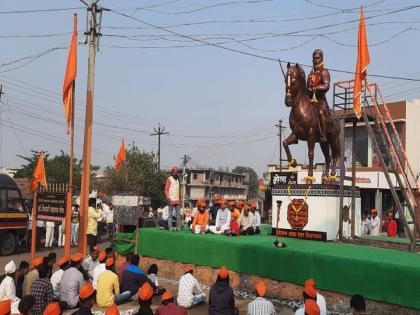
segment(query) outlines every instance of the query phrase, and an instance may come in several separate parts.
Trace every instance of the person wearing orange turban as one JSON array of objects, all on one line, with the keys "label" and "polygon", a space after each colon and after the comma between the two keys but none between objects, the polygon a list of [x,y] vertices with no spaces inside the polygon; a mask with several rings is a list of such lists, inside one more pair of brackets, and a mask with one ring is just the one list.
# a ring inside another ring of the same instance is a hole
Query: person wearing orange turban
[{"label": "person wearing orange turban", "polygon": [[228,207],[227,206],[226,200],[222,199],[221,201],[221,205],[220,209],[218,209],[215,222],[215,225],[210,226],[209,229],[210,232],[216,234],[221,234],[225,232],[225,231],[229,229],[229,227],[231,219],[231,213]]},{"label": "person wearing orange turban", "polygon": [[240,228],[240,234],[243,235],[253,235],[255,232],[255,218],[253,214],[250,210],[249,206],[244,206],[239,218],[238,221]]},{"label": "person wearing orange turban", "polygon": [[257,296],[252,302],[248,304],[248,313],[246,314],[276,314],[275,308],[274,307],[272,303],[266,299],[264,297],[266,293],[266,288],[265,284],[261,279],[256,285],[256,294]]},{"label": "person wearing orange turban", "polygon": [[[326,315],[327,313],[326,303],[325,299],[322,295],[317,292],[315,283],[314,279],[309,279],[305,281],[303,293],[303,297],[304,299],[305,305],[308,300],[311,300],[315,302],[315,303],[318,307],[321,315]],[[296,315],[304,315],[306,311],[306,306],[304,306],[296,311]]]},{"label": "person wearing orange turban", "polygon": [[318,305],[315,301],[311,299],[307,299],[306,301],[305,299],[305,314],[308,315],[320,315],[320,309]]},{"label": "person wearing orange turban", "polygon": [[113,271],[115,262],[113,258],[107,258],[105,264],[107,269],[99,275],[97,282],[97,288],[96,286],[97,293],[96,297],[97,303],[99,307],[109,307],[113,304],[119,305],[124,302],[129,300],[132,295],[130,291],[126,291],[120,294],[120,288],[117,274]]},{"label": "person wearing orange turban", "polygon": [[44,257],[36,257],[32,262],[33,269],[25,276],[22,287],[22,296],[29,295],[31,294],[31,290],[33,282],[39,278],[38,268],[43,264]]},{"label": "person wearing orange turban", "polygon": [[76,313],[72,313],[75,315],[90,314],[92,314],[91,310],[96,300],[96,292],[91,283],[86,283],[80,288],[79,293],[80,308],[79,309]]},{"label": "person wearing orange turban", "polygon": [[193,275],[193,268],[189,265],[185,265],[184,270],[184,275],[180,278],[179,283],[178,295],[177,299],[178,305],[182,306],[186,308],[191,308],[195,306],[204,302],[206,298],[206,296],[197,279]]},{"label": "person wearing orange turban", "polygon": [[61,257],[57,262],[58,267],[59,265],[59,269],[54,272],[51,277],[50,281],[52,285],[53,289],[53,296],[55,299],[59,299],[60,297],[61,280],[63,275],[64,271],[70,268],[69,261],[66,257]]},{"label": "person wearing orange turban", "polygon": [[137,294],[138,298],[138,301],[140,306],[137,314],[149,315],[153,315],[154,314],[151,308],[152,300],[154,294],[153,289],[149,282],[144,282],[144,283],[139,289]]},{"label": "person wearing orange turban", "polygon": [[379,217],[378,216],[378,212],[376,208],[372,208],[374,209],[371,209],[371,227],[370,234],[371,236],[375,236],[379,235],[381,225],[381,221]]},{"label": "person wearing orange turban", "polygon": [[250,201],[249,202],[250,210],[254,216],[255,220],[255,234],[260,234],[261,230],[260,231],[261,221],[261,215],[258,210],[257,207],[257,202],[253,200],[252,200]]},{"label": "person wearing orange turban", "polygon": [[[177,229],[181,228],[178,225],[178,218],[180,214],[181,202],[181,191],[179,175],[178,171],[178,167],[174,166],[173,165],[170,176],[167,178],[164,191],[169,207],[169,211],[168,224],[169,230]],[[173,227],[173,223],[175,223],[175,228]],[[172,218],[175,217],[175,220]]]},{"label": "person wearing orange turban", "polygon": [[113,304],[106,310],[104,315],[120,315],[120,313],[116,304],[115,303]]},{"label": "person wearing orange turban", "polygon": [[111,258],[107,258],[107,254],[106,251],[101,251],[98,256],[98,258],[99,264],[94,268],[93,273],[93,279],[92,284],[95,289],[97,288],[97,284],[99,276],[106,270],[106,261],[109,259],[113,259]]},{"label": "person wearing orange turban", "polygon": [[58,302],[52,302],[47,305],[47,306],[44,310],[43,315],[61,315],[62,312],[60,306]]},{"label": "person wearing orange turban", "polygon": [[206,211],[206,204],[204,200],[201,199],[197,201],[198,214],[197,212],[195,215],[193,221],[191,225],[191,229],[194,234],[204,234],[208,231],[209,225],[209,220],[210,220],[208,211]]},{"label": "person wearing orange turban", "polygon": [[216,197],[213,198],[213,202],[210,208],[209,209],[209,214],[210,220],[209,225],[214,225],[216,221],[217,213],[220,208],[221,204],[221,198],[216,196]]},{"label": "person wearing orange turban", "polygon": [[230,281],[228,269],[224,265],[219,269],[215,284],[210,288],[209,297],[209,314],[239,314],[238,308],[235,308],[235,301],[232,288],[229,283]]},{"label": "person wearing orange turban", "polygon": [[161,300],[162,305],[158,307],[155,313],[155,315],[186,315],[189,313],[188,312],[187,308],[180,306],[176,305],[174,302],[174,296],[169,292],[165,292],[162,296],[162,302]]}]

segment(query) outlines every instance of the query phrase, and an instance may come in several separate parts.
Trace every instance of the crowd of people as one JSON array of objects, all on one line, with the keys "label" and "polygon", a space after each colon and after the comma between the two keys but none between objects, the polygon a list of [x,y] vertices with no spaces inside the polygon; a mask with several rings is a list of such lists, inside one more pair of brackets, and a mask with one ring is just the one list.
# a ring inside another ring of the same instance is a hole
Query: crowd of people
[{"label": "crowd of people", "polygon": [[[101,242],[104,236],[104,240],[113,240],[115,232],[115,227],[113,221],[113,216],[114,216],[112,203],[106,203],[96,198],[89,198],[89,224],[88,235],[90,235],[90,245],[93,246]],[[37,220],[36,224],[37,234],[37,248],[45,247],[46,248],[51,248],[56,245],[59,247],[64,247],[66,234],[66,225],[65,218],[60,222]],[[70,243],[73,247],[78,245],[79,230],[80,208],[78,204],[74,204],[72,207]],[[28,224],[28,247],[32,243],[30,242],[32,227],[32,214],[28,213],[29,217]],[[20,207],[21,211],[25,210]],[[30,210],[32,207],[28,207]]]},{"label": "crowd of people", "polygon": [[[201,199],[196,202],[196,207],[191,211],[185,211],[183,217],[184,223],[191,229],[192,233],[199,234],[211,233],[216,234],[222,234],[230,236],[249,235],[259,234],[261,231],[261,216],[257,208],[257,203],[252,200],[246,203],[242,200],[226,200],[222,198],[214,197],[212,206],[208,207],[205,201]],[[161,214],[161,218],[158,223],[162,229],[167,229],[171,231],[175,231],[180,229],[177,218],[177,212],[169,212],[169,205],[158,210]]]},{"label": "crowd of people", "polygon": [[[101,252],[96,245],[87,258],[77,253],[68,260],[63,257],[57,260],[54,252],[45,257],[36,257],[32,263],[33,269],[29,271],[28,262],[21,262],[18,270],[14,261],[10,261],[5,267],[5,274],[0,277],[0,315],[14,314],[31,315],[61,315],[66,308],[73,315],[91,315],[94,304],[105,310],[105,315],[119,314],[118,305],[136,299],[139,304],[138,312],[133,315],[187,315],[189,309],[207,303],[209,315],[238,315],[239,311],[235,304],[234,292],[230,284],[229,270],[225,267],[219,268],[215,283],[211,287],[207,296],[194,274],[194,268],[190,265],[184,265],[184,274],[180,277],[177,296],[158,285],[158,268],[156,264],[150,265],[146,273],[139,266],[140,256],[127,254],[125,263],[116,270],[114,252],[110,247]],[[327,315],[326,299],[317,291],[314,279],[309,279],[305,282],[302,294],[303,306],[295,311],[296,315]],[[275,315],[276,311],[272,302],[265,298],[266,288],[264,281],[260,280],[255,284],[255,298],[247,306],[247,315]],[[355,295],[351,298],[350,305],[354,315],[364,314],[366,307],[365,299],[360,295]],[[153,296],[161,296],[161,303],[154,312],[152,308],[152,300]],[[55,265],[59,268],[54,271]]]},{"label": "crowd of people", "polygon": [[396,220],[394,213],[391,209],[386,212],[386,218],[381,226],[381,221],[378,215],[378,212],[376,208],[372,208],[369,217],[367,213],[362,213],[361,229],[362,235],[378,236],[381,232],[386,233],[388,237],[395,237],[403,231],[402,223],[400,220]]}]

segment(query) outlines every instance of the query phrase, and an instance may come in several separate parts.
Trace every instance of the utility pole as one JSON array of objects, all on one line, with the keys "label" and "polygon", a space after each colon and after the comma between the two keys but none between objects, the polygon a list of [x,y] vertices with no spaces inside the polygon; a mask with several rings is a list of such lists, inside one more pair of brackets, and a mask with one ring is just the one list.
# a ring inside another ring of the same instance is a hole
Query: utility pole
[{"label": "utility pole", "polygon": [[184,155],[183,158],[180,158],[183,160],[182,179],[182,200],[182,206],[183,208],[185,203],[186,189],[186,184],[188,175],[187,172],[187,165],[190,159],[191,158],[187,155]]},{"label": "utility pole", "polygon": [[1,102],[1,98],[3,94],[5,94],[3,91],[3,86],[4,85],[0,84],[0,100]]},{"label": "utility pole", "polygon": [[161,148],[161,143],[160,139],[161,135],[168,135],[169,133],[170,132],[165,132],[165,128],[163,126],[162,129],[159,122],[158,129],[154,128],[154,133],[150,134],[150,136],[158,136],[158,142],[157,159],[158,162],[157,169],[160,170],[161,151],[160,146]]},{"label": "utility pole", "polygon": [[279,145],[279,170],[282,171],[282,161],[283,163],[282,154],[282,130],[287,128],[281,124],[283,124],[283,120],[280,119],[278,124],[275,125],[275,127],[278,127]]},{"label": "utility pole", "polygon": [[83,254],[86,254],[87,250],[87,229],[89,201],[89,192],[91,168],[92,140],[93,118],[94,83],[95,67],[95,59],[99,44],[99,39],[101,35],[100,31],[103,11],[109,11],[108,9],[102,8],[97,5],[100,0],[92,0],[91,5],[89,5],[83,0],[80,1],[87,6],[87,29],[85,33],[86,37],[85,43],[89,44],[88,72],[86,102],[85,123],[84,135],[82,176],[81,183],[80,208],[80,217],[79,244],[78,251]]}]

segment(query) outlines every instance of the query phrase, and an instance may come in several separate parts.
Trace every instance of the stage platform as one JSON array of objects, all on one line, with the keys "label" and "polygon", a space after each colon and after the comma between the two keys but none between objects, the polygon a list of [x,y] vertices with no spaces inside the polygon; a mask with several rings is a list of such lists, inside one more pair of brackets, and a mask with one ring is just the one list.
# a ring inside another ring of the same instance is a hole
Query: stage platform
[{"label": "stage platform", "polygon": [[[369,299],[420,309],[419,287],[420,279],[420,255],[415,253],[365,246],[284,238],[279,239],[287,244],[287,248],[276,248],[272,246],[275,237],[267,234],[267,228],[262,235],[230,237],[209,234],[203,235],[194,235],[190,231],[172,232],[151,228],[139,229],[139,253],[144,256],[217,268],[223,265],[236,272],[257,275],[263,277],[300,285],[308,278],[314,278],[320,289],[348,295],[359,293]],[[123,251],[132,245],[118,245]],[[119,233],[118,238],[131,238]]]}]

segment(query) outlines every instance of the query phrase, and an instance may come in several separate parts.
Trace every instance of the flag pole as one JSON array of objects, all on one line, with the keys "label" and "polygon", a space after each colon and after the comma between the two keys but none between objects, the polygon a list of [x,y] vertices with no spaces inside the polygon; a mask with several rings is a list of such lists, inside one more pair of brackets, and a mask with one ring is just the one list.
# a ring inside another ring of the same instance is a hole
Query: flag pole
[{"label": "flag pole", "polygon": [[69,178],[67,196],[66,201],[65,234],[65,242],[64,255],[68,260],[70,257],[71,227],[72,208],[73,182],[73,172],[74,150],[74,113],[75,91],[75,81],[73,81],[72,86],[72,99],[71,125],[70,130],[71,134],[70,145],[70,153],[69,174]]},{"label": "flag pole", "polygon": [[32,218],[32,224],[31,243],[31,265],[35,257],[36,245],[36,227],[37,207],[37,188],[34,192],[33,199]]}]

